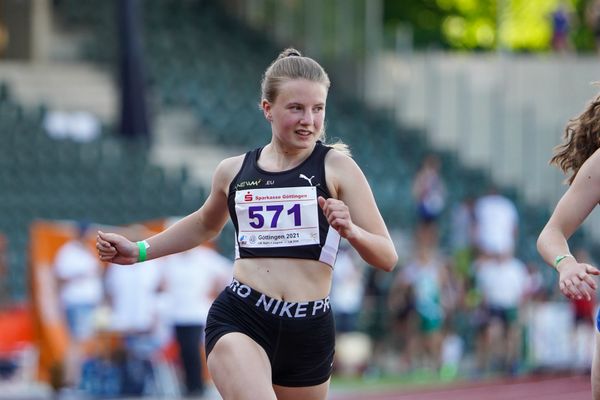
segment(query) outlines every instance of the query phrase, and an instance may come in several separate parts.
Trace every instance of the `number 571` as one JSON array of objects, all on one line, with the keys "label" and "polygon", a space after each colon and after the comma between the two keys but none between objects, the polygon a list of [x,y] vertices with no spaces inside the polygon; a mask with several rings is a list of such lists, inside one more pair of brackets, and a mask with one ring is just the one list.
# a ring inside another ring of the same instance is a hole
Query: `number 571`
[{"label": "number 571", "polygon": [[[259,229],[263,227],[265,223],[265,213],[268,212],[272,213],[270,225],[271,228],[276,228],[281,214],[284,210],[284,205],[267,205],[266,207],[262,206],[250,206],[248,209],[248,216],[251,221],[249,224],[253,229]],[[294,204],[289,208],[287,210],[287,215],[293,215],[294,219],[294,226],[301,226],[301,219],[300,204]]]}]

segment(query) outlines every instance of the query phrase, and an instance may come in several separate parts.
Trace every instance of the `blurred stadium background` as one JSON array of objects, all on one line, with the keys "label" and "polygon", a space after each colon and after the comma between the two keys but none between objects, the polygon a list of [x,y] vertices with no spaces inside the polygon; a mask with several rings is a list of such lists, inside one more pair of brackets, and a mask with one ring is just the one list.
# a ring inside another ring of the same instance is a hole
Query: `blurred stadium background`
[{"label": "blurred stadium background", "polygon": [[[327,135],[347,142],[369,180],[388,226],[393,231],[401,259],[396,274],[383,275],[365,268],[363,277],[364,295],[355,342],[350,341],[349,371],[338,371],[332,390],[335,399],[349,390],[402,390],[501,378],[538,376],[542,372],[561,376],[586,373],[589,365],[575,360],[572,309],[556,290],[556,274],[536,255],[535,239],[564,189],[562,173],[546,164],[567,120],[576,114],[599,89],[590,83],[599,79],[600,63],[594,35],[593,0],[9,0],[0,0],[0,292],[2,308],[0,319],[1,398],[49,398],[68,341],[49,280],[53,254],[79,220],[102,226],[146,225],[159,228],[166,218],[187,214],[200,206],[208,191],[212,170],[221,159],[263,144],[269,139],[269,128],[258,109],[261,74],[282,48],[293,46],[322,63],[333,79],[327,114]],[[453,313],[451,330],[463,345],[461,355],[449,370],[405,369],[400,361],[407,345],[394,329],[395,316],[387,305],[394,278],[411,259],[418,220],[411,185],[424,159],[432,153],[438,157],[447,191],[444,211],[439,220],[439,249],[455,267],[452,210],[494,186],[515,203],[520,217],[516,255],[539,280],[538,288],[523,307],[520,325],[522,354],[517,369],[499,369],[484,377],[474,372],[477,334],[471,318],[480,297],[475,287],[465,295],[464,306]],[[599,260],[600,219],[597,211],[570,243]],[[222,254],[232,258],[232,228],[229,224],[218,240]],[[586,379],[574,379],[561,386],[587,391]],[[582,352],[591,354],[592,342],[587,341]],[[556,22],[559,9],[565,19]]]}]

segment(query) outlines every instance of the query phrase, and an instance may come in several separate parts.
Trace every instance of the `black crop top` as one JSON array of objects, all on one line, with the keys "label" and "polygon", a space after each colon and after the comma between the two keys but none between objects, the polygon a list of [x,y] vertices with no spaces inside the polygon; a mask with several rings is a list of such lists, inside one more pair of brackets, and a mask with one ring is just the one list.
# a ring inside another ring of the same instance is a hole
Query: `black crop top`
[{"label": "black crop top", "polygon": [[258,165],[262,147],[246,153],[241,169],[230,184],[228,198],[228,208],[236,233],[235,250],[236,258],[281,257],[319,260],[333,267],[337,255],[340,239],[339,233],[330,227],[317,201],[318,196],[326,198],[331,197],[325,181],[325,156],[331,148],[318,141],[311,155],[298,166],[286,171],[270,172],[262,170]]}]

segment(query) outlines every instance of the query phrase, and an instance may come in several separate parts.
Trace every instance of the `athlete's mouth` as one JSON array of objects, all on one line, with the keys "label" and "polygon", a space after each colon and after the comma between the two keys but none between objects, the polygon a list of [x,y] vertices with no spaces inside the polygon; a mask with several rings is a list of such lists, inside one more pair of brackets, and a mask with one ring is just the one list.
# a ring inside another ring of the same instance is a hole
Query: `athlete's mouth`
[{"label": "athlete's mouth", "polygon": [[308,136],[312,135],[312,132],[307,130],[296,130],[295,132],[300,135],[303,136]]}]

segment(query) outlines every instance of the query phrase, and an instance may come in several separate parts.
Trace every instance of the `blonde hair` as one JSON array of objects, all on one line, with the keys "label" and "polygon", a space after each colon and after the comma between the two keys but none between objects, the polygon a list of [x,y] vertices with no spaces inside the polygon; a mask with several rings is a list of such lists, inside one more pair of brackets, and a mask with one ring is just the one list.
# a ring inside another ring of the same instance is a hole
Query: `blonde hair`
[{"label": "blonde hair", "polygon": [[[327,74],[320,64],[311,58],[302,56],[301,52],[293,48],[287,48],[281,52],[266,70],[261,81],[261,99],[264,99],[271,103],[275,101],[279,93],[281,85],[287,81],[295,79],[303,79],[322,84],[328,91],[331,83]],[[341,140],[337,139],[334,143],[328,145],[350,157],[350,149]],[[323,128],[320,138],[325,144],[325,129]]]},{"label": "blonde hair", "polygon": [[554,148],[554,154],[549,163],[556,165],[566,174],[571,173],[565,182],[570,185],[575,178],[580,168],[583,164],[600,146],[600,96],[597,96],[590,102],[582,113],[569,121],[565,128],[563,136],[564,140],[562,144]]}]

